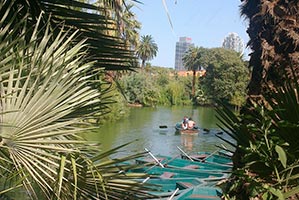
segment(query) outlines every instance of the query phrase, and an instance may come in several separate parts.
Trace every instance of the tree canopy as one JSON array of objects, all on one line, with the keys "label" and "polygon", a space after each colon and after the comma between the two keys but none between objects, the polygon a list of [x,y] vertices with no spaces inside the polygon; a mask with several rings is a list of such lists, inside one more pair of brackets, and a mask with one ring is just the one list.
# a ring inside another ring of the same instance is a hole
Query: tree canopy
[{"label": "tree canopy", "polygon": [[206,69],[206,73],[201,82],[203,86],[205,93],[211,98],[215,100],[217,99],[221,99],[225,101],[230,102],[238,95],[245,99],[246,92],[246,88],[249,80],[249,73],[248,69],[245,65],[245,63],[240,57],[238,53],[232,50],[221,48],[213,48],[211,49],[207,49],[202,53],[203,57],[199,60]]}]

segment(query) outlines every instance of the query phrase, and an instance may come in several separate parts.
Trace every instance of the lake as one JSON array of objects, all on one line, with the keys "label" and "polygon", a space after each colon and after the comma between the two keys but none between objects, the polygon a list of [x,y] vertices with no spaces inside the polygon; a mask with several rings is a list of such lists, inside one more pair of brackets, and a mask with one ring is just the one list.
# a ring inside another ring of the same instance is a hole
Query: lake
[{"label": "lake", "polygon": [[[217,126],[219,122],[216,116],[216,112],[214,108],[204,107],[180,106],[175,107],[137,108],[131,108],[129,117],[117,122],[109,123],[103,125],[95,132],[88,135],[87,139],[102,143],[102,150],[107,150],[126,143],[134,141],[133,143],[128,146],[124,147],[122,151],[116,156],[127,155],[143,151],[145,147],[154,154],[160,154],[174,156],[181,154],[177,147],[179,147],[188,153],[202,151],[208,151],[212,152],[219,149],[215,145],[226,144],[222,140],[215,136],[218,135],[229,140],[229,136],[224,133],[220,135],[221,131]],[[185,115],[192,118],[201,130],[198,136],[184,135],[177,134],[174,127],[177,122],[180,122]],[[209,129],[209,132],[203,131],[203,129]],[[160,128],[163,124],[166,128]]]}]

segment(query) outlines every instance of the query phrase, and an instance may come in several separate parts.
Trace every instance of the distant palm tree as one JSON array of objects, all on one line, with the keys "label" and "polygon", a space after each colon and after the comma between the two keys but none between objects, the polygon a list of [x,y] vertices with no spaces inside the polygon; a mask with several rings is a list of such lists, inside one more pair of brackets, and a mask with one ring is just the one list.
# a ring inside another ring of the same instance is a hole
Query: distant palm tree
[{"label": "distant palm tree", "polygon": [[192,98],[194,98],[195,94],[196,75],[196,71],[199,70],[200,65],[199,61],[200,55],[200,48],[198,47],[190,47],[187,51],[183,58],[184,65],[186,69],[191,71],[193,72],[192,87]]},{"label": "distant palm tree", "polygon": [[149,60],[153,59],[156,55],[158,51],[158,47],[156,43],[154,41],[151,35],[144,35],[146,36],[141,36],[141,40],[139,46],[138,44],[137,50],[136,52],[138,57],[142,60],[142,68],[144,68],[145,64],[146,61]]},{"label": "distant palm tree", "polygon": [[134,5],[132,4],[128,4],[130,5],[127,5],[126,9],[122,17],[124,25],[124,27],[122,33],[123,38],[124,38],[127,45],[125,46],[129,46],[131,49],[135,49],[138,45],[139,41],[139,31],[141,27],[141,23],[136,19],[135,14],[130,10],[132,9]]},{"label": "distant palm tree", "polygon": [[123,38],[125,42],[127,48],[130,49],[135,50],[136,47],[139,42],[139,31],[141,27],[141,23],[137,20],[136,15],[132,10],[132,8],[136,5],[131,2],[128,5],[125,1],[121,0],[117,0],[109,1],[97,0],[96,4],[100,5],[106,9],[105,11],[105,15],[110,16],[108,17],[116,21],[116,23],[115,24],[111,24],[112,30],[109,30],[110,35],[114,35]]}]

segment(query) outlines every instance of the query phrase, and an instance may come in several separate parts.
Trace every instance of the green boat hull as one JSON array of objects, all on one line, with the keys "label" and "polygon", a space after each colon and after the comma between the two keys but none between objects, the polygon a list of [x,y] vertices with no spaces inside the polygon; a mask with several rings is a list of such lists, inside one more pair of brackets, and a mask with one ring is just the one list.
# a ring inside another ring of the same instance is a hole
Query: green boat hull
[{"label": "green boat hull", "polygon": [[[215,163],[203,162],[193,162],[193,161],[180,158],[173,158],[169,156],[166,156],[158,155],[154,157],[164,166],[168,168],[180,168],[192,169],[209,171],[219,171],[230,172],[232,168],[232,166]],[[156,159],[143,157],[143,158],[136,159],[136,162],[140,164],[157,164],[157,163]]]},{"label": "green boat hull", "polygon": [[[208,152],[197,152],[199,153],[192,155],[188,155],[194,160],[200,162],[205,162],[213,164],[221,165],[225,165],[232,166],[232,159],[226,156],[222,156],[222,155],[215,154]],[[182,154],[181,157],[184,159],[188,159],[187,156]]]},{"label": "green boat hull", "polygon": [[156,166],[155,166],[147,167],[142,167],[138,169],[134,169],[132,172],[142,173],[146,173],[152,177],[161,178],[183,178],[190,177],[202,179],[215,180],[221,180],[228,177],[229,173],[224,173],[215,171],[197,170],[190,169],[174,168],[164,168]]},{"label": "green boat hull", "polygon": [[[191,178],[189,177],[187,178],[167,178],[165,179],[155,178],[147,180],[144,184],[152,190],[152,191],[148,193],[155,195],[158,198],[166,198],[170,196],[175,192],[175,196],[190,188],[202,185],[205,183],[199,179],[195,178]],[[139,180],[142,181],[144,180]],[[177,191],[175,190],[178,189]]]},{"label": "green boat hull", "polygon": [[222,193],[218,188],[214,187],[205,187],[198,186],[194,187],[184,191],[174,198],[176,200],[221,200]]}]

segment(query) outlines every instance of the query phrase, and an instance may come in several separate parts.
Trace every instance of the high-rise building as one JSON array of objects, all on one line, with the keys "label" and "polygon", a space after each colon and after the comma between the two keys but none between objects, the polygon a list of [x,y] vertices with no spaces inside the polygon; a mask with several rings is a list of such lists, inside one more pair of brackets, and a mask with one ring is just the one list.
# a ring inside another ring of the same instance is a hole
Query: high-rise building
[{"label": "high-rise building", "polygon": [[225,37],[222,44],[222,47],[227,49],[236,50],[234,51],[241,53],[239,54],[243,54],[244,50],[244,45],[243,40],[239,37],[237,33],[229,33],[228,36]]},{"label": "high-rise building", "polygon": [[194,46],[193,42],[192,44],[192,39],[188,37],[180,37],[178,42],[176,42],[175,59],[175,69],[179,71],[186,70],[183,64],[183,60],[182,59],[185,54],[190,46]]}]

